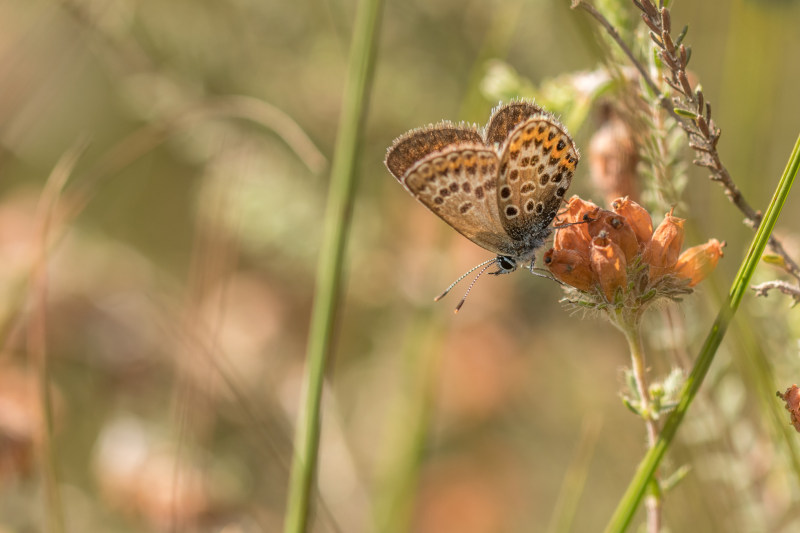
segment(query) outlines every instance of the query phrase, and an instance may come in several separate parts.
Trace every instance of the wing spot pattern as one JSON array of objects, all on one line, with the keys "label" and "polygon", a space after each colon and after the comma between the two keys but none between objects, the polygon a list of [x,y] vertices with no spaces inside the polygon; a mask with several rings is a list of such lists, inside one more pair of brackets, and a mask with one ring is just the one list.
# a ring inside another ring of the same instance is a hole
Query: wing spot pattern
[{"label": "wing spot pattern", "polygon": [[525,211],[530,214],[534,211],[535,202],[531,199],[530,199],[526,202],[525,207]]}]

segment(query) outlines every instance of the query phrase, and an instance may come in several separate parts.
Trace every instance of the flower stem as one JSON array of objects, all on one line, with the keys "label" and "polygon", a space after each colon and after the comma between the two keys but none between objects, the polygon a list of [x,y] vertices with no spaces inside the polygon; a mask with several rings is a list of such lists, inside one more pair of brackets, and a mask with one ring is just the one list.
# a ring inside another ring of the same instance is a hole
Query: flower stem
[{"label": "flower stem", "polygon": [[[627,317],[618,314],[618,326],[626,337],[631,355],[632,373],[639,398],[639,409],[646,426],[648,450],[652,448],[658,440],[659,428],[654,417],[653,407],[648,388],[646,373],[645,357],[640,328],[639,320],[635,317]],[[645,505],[647,512],[647,533],[659,533],[661,524],[661,499],[657,474],[652,480],[652,489],[646,499]]]}]

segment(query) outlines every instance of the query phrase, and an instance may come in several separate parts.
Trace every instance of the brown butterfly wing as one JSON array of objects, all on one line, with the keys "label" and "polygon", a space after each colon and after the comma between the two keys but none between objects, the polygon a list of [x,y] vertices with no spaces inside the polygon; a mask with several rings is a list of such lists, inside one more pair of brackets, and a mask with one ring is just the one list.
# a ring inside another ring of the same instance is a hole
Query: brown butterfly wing
[{"label": "brown butterfly wing", "polygon": [[578,152],[571,138],[562,125],[548,114],[538,114],[519,124],[510,134],[501,152],[499,177],[497,187],[497,202],[501,222],[505,230],[513,240],[523,241],[543,232],[551,223],[571,182],[579,157]]},{"label": "brown butterfly wing", "polygon": [[544,110],[538,106],[530,102],[520,101],[515,101],[495,108],[487,124],[484,137],[488,146],[493,146],[496,144],[503,145],[507,139],[509,135],[516,127],[520,123],[534,115],[540,115],[545,114]]},{"label": "brown butterfly wing", "polygon": [[395,178],[402,182],[404,175],[409,168],[429,154],[443,150],[445,147],[459,143],[474,143],[483,144],[483,139],[476,128],[464,125],[457,125],[447,122],[443,122],[433,126],[413,130],[396,139],[388,151],[385,162],[386,166]]},{"label": "brown butterfly wing", "polygon": [[497,153],[482,144],[474,143],[459,143],[428,155],[409,168],[401,181],[413,196],[460,233],[483,248],[499,254],[508,254],[511,249],[497,210],[496,189],[499,164]]}]

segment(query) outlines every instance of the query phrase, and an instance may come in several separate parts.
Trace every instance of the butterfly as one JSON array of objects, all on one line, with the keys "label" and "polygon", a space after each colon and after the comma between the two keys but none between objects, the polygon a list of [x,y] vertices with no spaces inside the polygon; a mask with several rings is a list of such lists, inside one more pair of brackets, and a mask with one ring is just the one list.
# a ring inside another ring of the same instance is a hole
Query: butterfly
[{"label": "butterfly", "polygon": [[550,113],[529,101],[515,101],[494,108],[485,129],[445,121],[438,124],[412,130],[397,138],[388,150],[385,163],[390,172],[410,194],[457,231],[476,244],[494,253],[496,257],[477,266],[460,278],[437,299],[441,298],[458,282],[477,268],[485,267],[478,276],[492,265],[497,265],[496,275],[512,272],[527,262],[532,273],[537,249],[544,245],[551,232],[550,226],[569,187],[579,159],[579,153],[566,128]]}]

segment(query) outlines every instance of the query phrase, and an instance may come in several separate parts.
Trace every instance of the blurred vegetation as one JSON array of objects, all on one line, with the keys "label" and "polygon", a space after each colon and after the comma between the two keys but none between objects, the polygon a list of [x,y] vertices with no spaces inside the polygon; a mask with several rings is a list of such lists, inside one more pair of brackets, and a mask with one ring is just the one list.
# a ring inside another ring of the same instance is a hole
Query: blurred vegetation
[{"label": "blurred vegetation", "polygon": [[[339,118],[355,2],[227,0],[14,0],[0,2],[0,285],[0,326],[4,334],[0,373],[0,532],[42,531],[59,505],[68,531],[183,531],[274,532],[281,528],[331,159]],[[382,166],[392,139],[411,128],[445,119],[484,123],[497,99],[523,93],[550,107],[566,121],[584,154],[598,125],[598,102],[620,98],[610,84],[580,85],[614,52],[589,18],[565,2],[414,0],[386,3],[348,251],[346,290],[325,392],[315,531],[515,532],[599,530],[616,505],[646,447],[642,425],[620,402],[628,356],[624,339],[604,322],[572,316],[559,304],[559,286],[524,274],[481,280],[456,318],[449,300],[433,305],[432,296],[490,254],[463,239],[407,195]],[[746,299],[666,462],[669,473],[688,463],[692,471],[666,496],[665,523],[674,531],[796,531],[800,491],[790,465],[796,436],[775,393],[798,381],[800,320],[785,296],[756,297]],[[800,3],[793,1],[674,2],[673,26],[689,25],[692,64],[722,132],[719,149],[734,179],[755,207],[765,209],[797,135],[800,70]],[[707,173],[687,165],[680,216],[687,219],[687,246],[716,237],[729,243],[715,275],[685,304],[666,306],[646,319],[650,372],[663,377],[675,366],[689,368],[753,235]],[[795,191],[776,231],[796,260],[800,255]],[[52,385],[53,442],[43,432],[40,378],[45,371]],[[617,2],[598,2],[632,37],[633,11]],[[62,191],[47,181],[60,159],[78,153]],[[570,192],[602,201],[581,164]],[[52,462],[61,503],[45,497],[47,462]],[[779,271],[763,264],[756,276],[760,282],[779,277]]]}]

